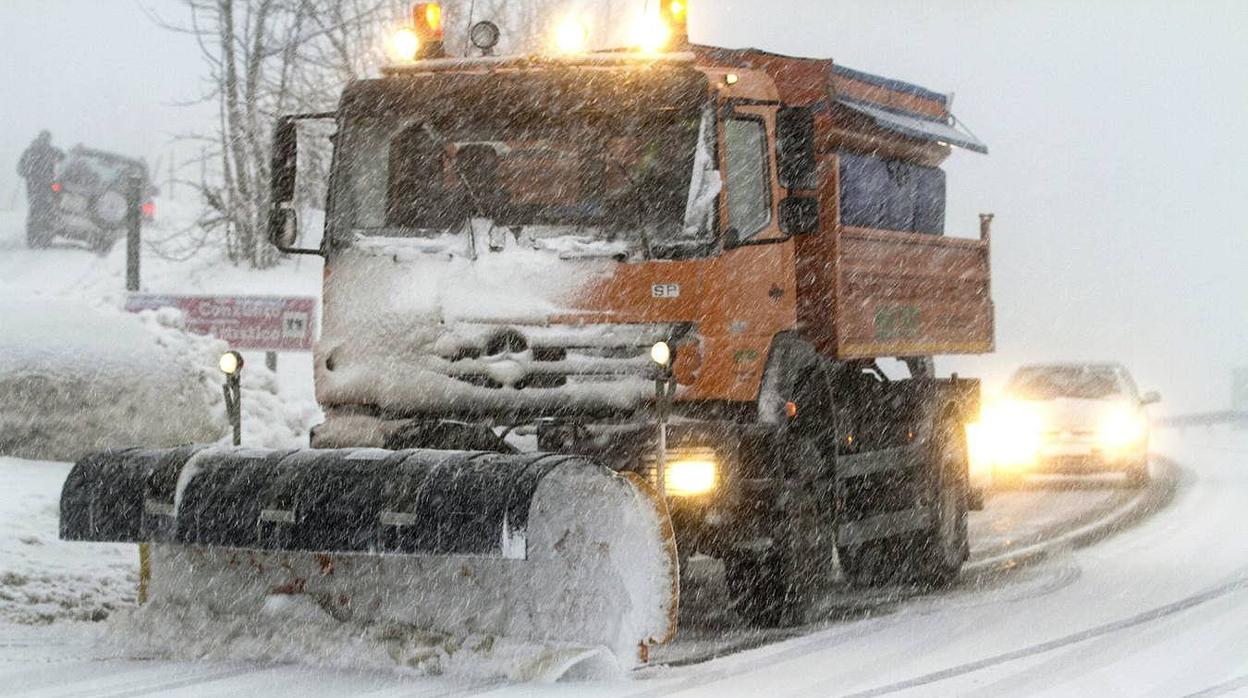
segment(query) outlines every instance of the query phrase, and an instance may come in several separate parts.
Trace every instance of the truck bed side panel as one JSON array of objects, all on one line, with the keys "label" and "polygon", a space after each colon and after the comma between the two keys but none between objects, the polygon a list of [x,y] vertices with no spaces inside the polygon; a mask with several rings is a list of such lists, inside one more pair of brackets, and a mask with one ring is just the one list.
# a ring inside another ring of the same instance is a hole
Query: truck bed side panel
[{"label": "truck bed side panel", "polygon": [[993,351],[994,319],[990,290],[989,241],[846,227],[838,228],[837,357],[844,359],[895,356],[984,353]]}]

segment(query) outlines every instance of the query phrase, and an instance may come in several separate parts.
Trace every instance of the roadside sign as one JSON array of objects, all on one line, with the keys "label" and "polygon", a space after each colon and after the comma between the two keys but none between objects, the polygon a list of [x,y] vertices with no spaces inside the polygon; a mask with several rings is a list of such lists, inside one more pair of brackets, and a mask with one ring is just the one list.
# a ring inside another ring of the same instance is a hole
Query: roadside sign
[{"label": "roadside sign", "polygon": [[1238,368],[1233,370],[1232,381],[1232,409],[1236,411],[1248,411],[1248,368]]},{"label": "roadside sign", "polygon": [[131,294],[126,301],[126,310],[131,312],[168,307],[178,308],[184,315],[187,330],[195,333],[212,335],[229,343],[232,348],[272,352],[283,351],[311,351],[315,337],[315,316],[317,299],[312,297],[250,296],[192,296],[149,294]]}]

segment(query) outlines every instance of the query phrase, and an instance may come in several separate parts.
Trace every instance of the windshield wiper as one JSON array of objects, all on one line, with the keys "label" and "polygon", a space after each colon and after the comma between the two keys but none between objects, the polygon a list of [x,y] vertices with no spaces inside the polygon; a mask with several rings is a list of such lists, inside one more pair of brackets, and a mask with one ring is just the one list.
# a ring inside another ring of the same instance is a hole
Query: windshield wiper
[{"label": "windshield wiper", "polygon": [[[635,225],[642,242],[643,250],[646,259],[653,259],[651,247],[646,230],[642,222],[641,207],[638,205],[632,208],[636,218]],[[610,163],[616,167],[629,183],[630,191],[634,194],[634,198],[639,197],[641,192],[640,184],[634,179],[632,175],[622,163],[612,158],[607,158]]]},{"label": "windshield wiper", "polygon": [[[455,166],[455,171],[457,178],[468,194],[474,205],[474,211],[467,215],[462,225],[467,227],[469,247],[469,258],[474,261],[477,257],[477,253],[475,231],[472,225],[473,214],[485,215],[485,208],[481,197],[458,166]],[[450,142],[440,134],[426,121],[421,124],[422,130],[439,145],[445,148]],[[490,229],[486,232],[487,240],[493,231],[495,226],[494,219],[490,217]]]}]

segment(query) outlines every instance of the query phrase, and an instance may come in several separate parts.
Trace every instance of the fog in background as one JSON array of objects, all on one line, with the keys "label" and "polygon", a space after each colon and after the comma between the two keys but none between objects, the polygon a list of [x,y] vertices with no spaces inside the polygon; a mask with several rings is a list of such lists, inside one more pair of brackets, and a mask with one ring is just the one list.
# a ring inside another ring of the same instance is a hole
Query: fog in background
[{"label": "fog in background", "polygon": [[[988,157],[957,151],[949,161],[949,233],[974,235],[978,211],[995,211],[993,266],[999,342],[996,355],[941,360],[941,368],[984,377],[994,386],[1019,362],[1064,359],[1121,359],[1144,387],[1163,391],[1165,413],[1227,406],[1230,369],[1248,363],[1248,244],[1243,212],[1248,201],[1248,93],[1247,2],[969,2],[788,0],[762,3],[692,0],[691,35],[698,42],[832,58],[845,65],[956,93],[953,110],[992,150]],[[202,93],[202,65],[193,39],[155,28],[142,8],[178,20],[179,4],[154,0],[6,0],[0,4],[0,43],[7,50],[0,85],[0,208],[24,201],[14,170],[18,154],[40,128],[49,128],[62,148],[80,142],[167,162],[170,152],[189,159],[198,148],[171,137],[212,124],[213,107],[177,107]]]}]

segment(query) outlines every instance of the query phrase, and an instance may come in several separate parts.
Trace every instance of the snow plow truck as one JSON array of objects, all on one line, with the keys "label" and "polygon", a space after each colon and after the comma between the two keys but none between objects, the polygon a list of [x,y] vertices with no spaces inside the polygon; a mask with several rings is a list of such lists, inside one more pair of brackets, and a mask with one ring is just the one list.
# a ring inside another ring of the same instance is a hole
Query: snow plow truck
[{"label": "snow plow truck", "polygon": [[[62,492],[61,536],[71,540],[139,542],[150,548],[149,606],[203,604],[221,613],[255,614],[275,595],[305,595],[335,618],[404,624],[448,634],[483,633],[572,646],[607,648],[622,666],[632,666],[675,633],[682,563],[695,554],[722,559],[732,606],[760,626],[801,622],[820,582],[840,576],[859,586],[910,582],[948,585],[968,556],[967,512],[978,499],[968,483],[965,425],[979,415],[977,380],[935,377],[931,356],[990,352],[994,344],[987,215],[976,238],[944,235],[945,160],[954,147],[987,151],[952,118],[946,95],[820,60],[690,44],[684,36],[682,3],[662,2],[669,40],[665,49],[495,57],[496,27],[473,27],[480,57],[446,57],[435,15],[424,3],[415,10],[411,57],[346,87],[335,112],[279,118],[273,139],[271,239],[283,251],[324,257],[323,332],[314,355],[317,397],[326,415],[303,450],[187,446],[170,450],[129,449],[91,455],[77,463]],[[298,248],[295,185],[300,122],[329,119],[336,127],[323,242],[317,248]]]}]

